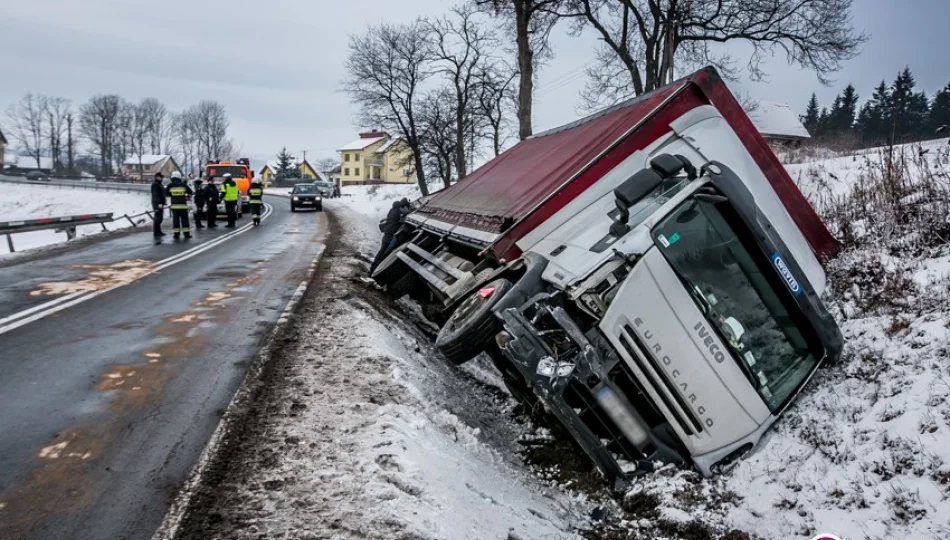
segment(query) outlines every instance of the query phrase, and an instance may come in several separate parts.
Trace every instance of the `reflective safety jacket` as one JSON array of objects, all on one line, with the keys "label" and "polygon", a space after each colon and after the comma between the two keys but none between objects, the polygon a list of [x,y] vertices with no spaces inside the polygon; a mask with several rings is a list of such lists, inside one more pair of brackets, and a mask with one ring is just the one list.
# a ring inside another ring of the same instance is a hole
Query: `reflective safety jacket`
[{"label": "reflective safety jacket", "polygon": [[250,204],[262,204],[263,188],[259,183],[255,182],[250,185],[248,192],[249,200]]},{"label": "reflective safety jacket", "polygon": [[175,210],[188,210],[188,198],[186,197],[193,195],[192,189],[186,184],[179,179],[172,179],[171,183],[166,188],[166,192],[170,198],[170,209]]},{"label": "reflective safety jacket", "polygon": [[239,196],[239,191],[237,185],[232,180],[228,180],[221,184],[221,190],[223,194],[222,200],[226,202],[233,202],[238,200]]}]

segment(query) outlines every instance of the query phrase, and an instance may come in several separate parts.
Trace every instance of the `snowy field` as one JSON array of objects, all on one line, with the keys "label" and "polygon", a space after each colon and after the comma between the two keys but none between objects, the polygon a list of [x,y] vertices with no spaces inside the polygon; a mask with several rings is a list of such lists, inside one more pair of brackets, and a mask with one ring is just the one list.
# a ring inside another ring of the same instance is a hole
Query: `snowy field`
[{"label": "snowy field", "polygon": [[[131,193],[63,188],[51,186],[22,185],[3,183],[3,195],[0,199],[0,221],[11,221],[94,213],[105,213],[112,212],[115,216],[139,214],[151,209],[149,192]],[[44,230],[17,234],[13,235],[14,249],[18,252],[67,241],[65,233],[57,233],[52,230]],[[78,227],[77,234],[83,236],[101,233],[102,227],[96,224]],[[114,230],[131,226],[128,220],[124,219],[106,224],[107,229]],[[5,238],[0,240],[0,257],[9,253]],[[148,217],[138,217],[145,223],[149,222]]]}]

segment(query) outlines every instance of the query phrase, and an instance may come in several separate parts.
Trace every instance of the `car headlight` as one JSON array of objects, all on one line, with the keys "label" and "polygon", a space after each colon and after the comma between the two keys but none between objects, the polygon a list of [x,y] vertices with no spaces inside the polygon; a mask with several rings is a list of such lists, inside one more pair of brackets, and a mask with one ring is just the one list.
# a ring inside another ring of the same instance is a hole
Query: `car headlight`
[{"label": "car headlight", "polygon": [[297,201],[299,200],[299,197],[294,196],[292,199],[292,200]]}]

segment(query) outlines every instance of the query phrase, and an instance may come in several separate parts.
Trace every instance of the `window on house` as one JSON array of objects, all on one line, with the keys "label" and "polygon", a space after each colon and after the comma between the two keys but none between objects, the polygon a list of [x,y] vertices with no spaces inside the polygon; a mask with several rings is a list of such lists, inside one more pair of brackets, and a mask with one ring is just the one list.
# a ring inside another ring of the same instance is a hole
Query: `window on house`
[{"label": "window on house", "polygon": [[344,160],[345,162],[349,162],[350,160],[350,155],[348,154],[344,154]]},{"label": "window on house", "polygon": [[360,175],[360,170],[359,168],[355,168],[355,175],[358,176]]},{"label": "window on house", "polygon": [[360,155],[362,155],[358,153],[354,155],[354,161],[359,162],[360,160]]},{"label": "window on house", "polygon": [[345,168],[344,170],[344,174],[345,176],[349,176],[349,168]]}]

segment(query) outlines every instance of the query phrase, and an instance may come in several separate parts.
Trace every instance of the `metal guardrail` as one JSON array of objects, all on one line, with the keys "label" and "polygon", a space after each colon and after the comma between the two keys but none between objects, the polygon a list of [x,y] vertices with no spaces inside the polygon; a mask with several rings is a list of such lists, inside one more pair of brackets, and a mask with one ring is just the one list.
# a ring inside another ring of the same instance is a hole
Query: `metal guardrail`
[{"label": "metal guardrail", "polygon": [[10,253],[15,252],[12,235],[18,233],[53,229],[57,232],[65,232],[68,240],[73,240],[76,236],[76,228],[83,225],[98,224],[102,226],[103,231],[109,231],[105,224],[113,222],[119,219],[127,219],[133,227],[138,227],[133,218],[147,215],[151,218],[152,212],[144,212],[130,216],[126,214],[121,216],[114,217],[113,213],[88,214],[72,216],[65,216],[5,222],[0,222],[0,235],[5,235]]},{"label": "metal guardrail", "polygon": [[78,189],[112,191],[132,193],[138,193],[149,192],[151,185],[148,183],[134,184],[136,183],[103,182],[92,180],[65,180],[61,179],[45,180],[30,180],[20,177],[0,176],[0,182],[28,185],[32,185],[48,187],[73,188]]}]

